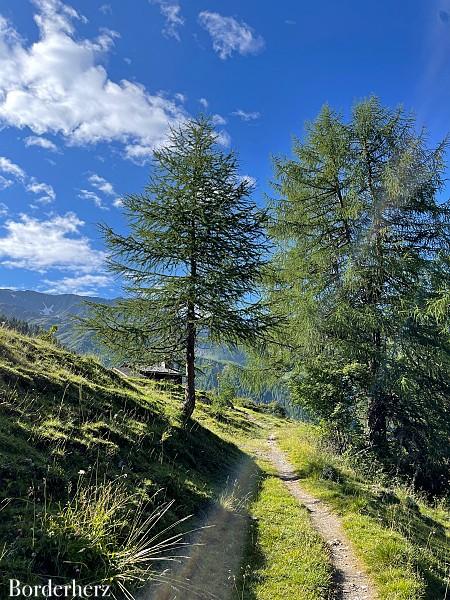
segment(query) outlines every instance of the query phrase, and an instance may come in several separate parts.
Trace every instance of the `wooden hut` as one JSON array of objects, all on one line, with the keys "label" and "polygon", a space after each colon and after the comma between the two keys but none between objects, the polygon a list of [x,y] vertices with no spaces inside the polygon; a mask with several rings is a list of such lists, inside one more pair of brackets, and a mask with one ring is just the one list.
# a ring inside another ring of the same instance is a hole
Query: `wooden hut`
[{"label": "wooden hut", "polygon": [[131,366],[127,364],[122,365],[114,369],[118,373],[126,377],[138,377],[147,378],[156,381],[169,381],[176,384],[182,384],[183,376],[181,372],[177,369],[165,362],[158,363],[160,364],[149,366]]}]

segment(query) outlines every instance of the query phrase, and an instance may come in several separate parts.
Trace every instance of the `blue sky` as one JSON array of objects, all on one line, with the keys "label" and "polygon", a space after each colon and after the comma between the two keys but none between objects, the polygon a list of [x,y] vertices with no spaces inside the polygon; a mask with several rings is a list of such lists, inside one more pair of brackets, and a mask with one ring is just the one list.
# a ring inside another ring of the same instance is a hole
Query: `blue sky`
[{"label": "blue sky", "polygon": [[432,143],[450,132],[450,0],[307,1],[215,0],[75,0],[68,4],[55,0],[1,0],[0,15],[0,286],[58,293],[74,292],[113,296],[118,293],[117,285],[104,270],[104,248],[95,225],[102,220],[123,231],[120,201],[121,194],[141,191],[148,177],[152,148],[164,141],[168,125],[205,110],[214,116],[222,143],[239,151],[242,173],[256,180],[255,200],[263,204],[265,192],[270,194],[271,155],[289,153],[292,135],[302,135],[304,121],[313,118],[325,102],[347,114],[355,101],[375,93],[388,105],[402,104],[416,113],[419,125],[427,125]]}]

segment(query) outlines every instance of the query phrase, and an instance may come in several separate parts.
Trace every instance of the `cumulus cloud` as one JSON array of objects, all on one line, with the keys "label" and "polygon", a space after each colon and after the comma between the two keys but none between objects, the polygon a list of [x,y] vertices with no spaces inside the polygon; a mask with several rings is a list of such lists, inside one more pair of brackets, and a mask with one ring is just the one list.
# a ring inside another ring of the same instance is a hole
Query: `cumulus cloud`
[{"label": "cumulus cloud", "polygon": [[[40,195],[39,202],[46,204],[52,202],[56,199],[56,195],[52,186],[48,184],[39,182],[33,177],[29,177],[23,169],[18,165],[14,163],[8,158],[0,156],[0,171],[13,176],[15,180],[20,182],[25,187],[26,191],[39,195]],[[0,189],[3,189],[13,184],[13,180],[0,176]]]},{"label": "cumulus cloud", "polygon": [[158,5],[165,20],[165,25],[162,31],[166,37],[171,37],[180,42],[179,28],[184,25],[184,19],[181,14],[181,6],[174,0],[150,0],[150,3]]},{"label": "cumulus cloud", "polygon": [[243,21],[240,22],[232,17],[226,17],[216,12],[204,11],[199,13],[199,22],[207,31],[212,39],[214,49],[222,60],[229,58],[236,52],[242,55],[256,54],[264,49],[264,40],[260,35],[256,35],[252,28]]},{"label": "cumulus cloud", "polygon": [[8,214],[9,210],[7,205],[2,202],[0,202],[0,217],[4,217]]},{"label": "cumulus cloud", "polygon": [[209,103],[207,99],[202,97],[202,98],[199,99],[199,103],[203,106],[204,109],[207,109],[209,105]]},{"label": "cumulus cloud", "polygon": [[44,293],[53,294],[68,294],[68,293],[88,296],[97,294],[97,289],[109,287],[112,282],[112,278],[107,275],[92,275],[88,274],[74,277],[65,277],[57,281],[45,279],[44,284],[49,287],[43,290]]},{"label": "cumulus cloud", "polygon": [[27,147],[34,146],[40,147],[54,152],[58,150],[56,145],[50,140],[44,137],[36,136],[27,136],[24,141]]},{"label": "cumulus cloud", "polygon": [[111,80],[101,61],[106,52],[112,48],[116,34],[109,30],[104,30],[95,39],[81,39],[75,35],[74,23],[84,19],[79,13],[59,0],[34,0],[37,12],[34,17],[39,29],[40,38],[37,42],[27,45],[4,18],[0,16],[0,124],[31,129],[36,136],[51,133],[61,134],[69,144],[83,144],[110,141],[116,141],[125,144],[126,154],[132,159],[136,153],[140,156],[151,154],[153,148],[165,141],[169,124],[178,122],[185,117],[183,109],[174,102],[161,95],[149,93],[143,85],[125,79],[118,82]]},{"label": "cumulus cloud", "polygon": [[73,212],[62,216],[56,215],[42,221],[23,214],[18,221],[8,220],[4,226],[6,233],[0,237],[0,264],[7,267],[20,268],[41,272],[45,272],[49,269],[62,269],[76,272],[82,274],[88,274],[102,269],[106,254],[93,248],[89,239],[80,235],[80,228],[85,224]]},{"label": "cumulus cloud", "polygon": [[88,179],[92,186],[105,194],[113,196],[117,195],[112,184],[108,181],[102,177],[95,173],[91,174]]},{"label": "cumulus cloud", "polygon": [[259,119],[262,115],[258,112],[248,112],[241,110],[243,109],[238,109],[232,113],[232,115],[238,117],[242,120],[247,122],[250,121]]}]

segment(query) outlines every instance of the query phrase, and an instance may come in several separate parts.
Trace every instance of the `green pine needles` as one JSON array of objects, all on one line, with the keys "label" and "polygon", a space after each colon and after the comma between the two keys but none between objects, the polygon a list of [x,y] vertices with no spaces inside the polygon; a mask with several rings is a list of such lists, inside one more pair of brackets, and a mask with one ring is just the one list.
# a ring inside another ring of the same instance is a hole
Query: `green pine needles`
[{"label": "green pine needles", "polygon": [[[296,140],[293,159],[278,159],[275,163],[278,196],[271,231],[278,248],[273,262],[277,276],[272,283],[271,293],[289,323],[279,336],[280,344],[289,339],[290,349],[273,353],[283,358],[290,375],[292,398],[313,413],[334,425],[340,433],[359,433],[379,456],[434,490],[445,486],[450,462],[449,441],[450,431],[450,370],[448,328],[441,326],[445,313],[445,290],[449,289],[448,268],[444,268],[450,245],[450,204],[439,197],[443,187],[445,143],[429,150],[424,133],[417,133],[415,121],[402,111],[385,109],[375,97],[356,105],[348,122],[326,106],[315,122],[308,125],[305,141]],[[442,320],[432,318],[433,309]]]},{"label": "green pine needles", "polygon": [[108,267],[124,281],[125,297],[112,305],[91,305],[91,314],[85,323],[118,358],[140,364],[158,360],[183,360],[186,366],[186,392],[183,412],[186,419],[191,416],[195,406],[195,368],[196,348],[200,338],[233,344],[245,341],[254,341],[268,328],[272,318],[258,296],[258,287],[268,248],[264,231],[266,212],[257,208],[251,199],[252,185],[240,176],[235,153],[222,151],[217,144],[217,135],[210,120],[201,117],[171,129],[168,143],[154,152],[151,176],[143,194],[126,196],[123,201],[130,232],[122,236],[107,226],[101,226],[109,252]]}]

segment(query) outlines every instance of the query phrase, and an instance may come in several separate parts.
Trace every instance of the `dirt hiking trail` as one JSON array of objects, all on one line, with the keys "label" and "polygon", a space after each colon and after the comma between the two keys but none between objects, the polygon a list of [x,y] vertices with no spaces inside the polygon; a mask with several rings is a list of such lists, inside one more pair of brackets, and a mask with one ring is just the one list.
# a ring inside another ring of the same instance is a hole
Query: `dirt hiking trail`
[{"label": "dirt hiking trail", "polygon": [[[199,529],[190,540],[191,544],[183,553],[186,558],[181,558],[169,571],[166,583],[152,584],[138,596],[139,600],[228,600],[241,595],[236,585],[246,544],[250,517],[245,511],[236,510],[223,501],[216,503],[204,521],[204,528]],[[312,524],[327,544],[333,569],[333,587],[330,600],[376,600],[376,595],[369,579],[362,569],[343,530],[339,519],[319,500],[302,489],[297,474],[277,444],[276,438],[272,433],[267,444],[261,439],[261,445],[254,454],[273,464],[279,476],[290,492],[309,512]],[[251,456],[247,456],[241,463],[231,479],[232,492],[244,500],[255,491],[259,476],[257,467]],[[302,600],[298,598],[286,598],[286,600]]]},{"label": "dirt hiking trail", "polygon": [[323,503],[303,490],[300,484],[299,479],[293,467],[287,460],[284,454],[278,447],[275,436],[271,435],[268,440],[269,448],[268,457],[274,466],[290,492],[309,512],[312,524],[321,535],[329,548],[331,561],[334,568],[334,590],[333,599],[338,600],[376,600],[376,596],[370,581],[367,576],[362,570],[341,525],[338,517],[331,513]]},{"label": "dirt hiking trail", "polygon": [[[226,506],[226,500],[224,507],[219,501],[205,519],[204,526],[193,537],[191,546],[183,554],[188,557],[172,568],[166,584],[150,586],[138,600],[229,600],[238,592],[236,586],[248,533],[249,516],[243,512]],[[255,489],[258,479],[257,470],[251,457],[246,457],[230,480],[228,494],[236,497],[237,501],[244,501]]]}]

